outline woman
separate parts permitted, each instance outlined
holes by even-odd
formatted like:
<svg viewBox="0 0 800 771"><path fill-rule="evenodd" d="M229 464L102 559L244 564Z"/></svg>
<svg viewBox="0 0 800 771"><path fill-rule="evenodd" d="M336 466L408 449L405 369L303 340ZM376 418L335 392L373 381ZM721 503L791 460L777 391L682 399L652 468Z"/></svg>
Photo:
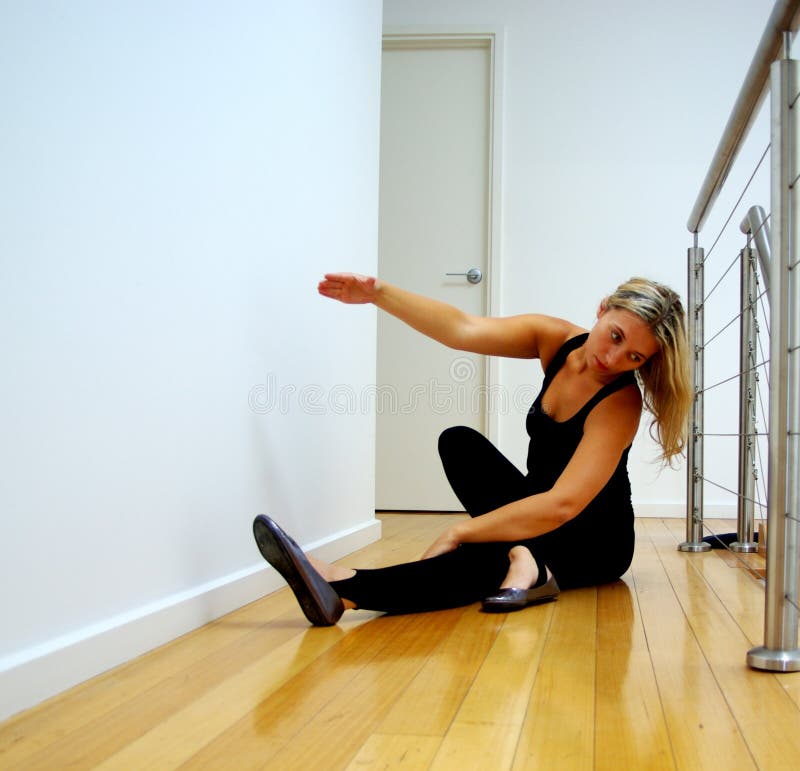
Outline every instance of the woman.
<svg viewBox="0 0 800 771"><path fill-rule="evenodd" d="M490 355L540 359L546 375L525 423L531 439L525 476L481 435L465 426L446 430L439 439L439 449L446 475L471 519L452 524L427 550L419 561L373 570L353 570L309 559L272 519L259 514L253 525L260 553L286 578L311 624L334 625L346 608L364 608L396 613L425 611L460 606L482 600L485 612L506 612L556 598L559 590L616 581L630 566L634 544L633 517L627 468L628 451L638 427L643 405L653 416L651 427L666 463L682 452L690 401L684 313L678 294L658 283L634 277L601 302L591 331L559 318L533 314L504 318L475 317L444 303L410 293L372 277L341 273L327 274L318 287L321 295L349 304L372 303L426 335L454 349Z"/></svg>

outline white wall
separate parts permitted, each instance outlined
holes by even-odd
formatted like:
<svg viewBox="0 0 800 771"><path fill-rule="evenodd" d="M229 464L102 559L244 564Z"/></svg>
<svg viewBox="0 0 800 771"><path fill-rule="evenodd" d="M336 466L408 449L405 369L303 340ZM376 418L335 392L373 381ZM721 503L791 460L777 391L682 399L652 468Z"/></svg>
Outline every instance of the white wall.
<svg viewBox="0 0 800 771"><path fill-rule="evenodd" d="M504 33L502 262L500 315L537 311L562 316L591 327L599 300L630 275L647 275L686 292L686 248L692 244L685 224L773 4L772 0L751 0L737 5L735 14L725 0L648 3L637 0L550 2L532 0L384 0L384 28L501 29ZM643 431L631 455L631 476L637 512L683 516L685 496L685 470L659 472L655 447ZM725 193L705 230L703 242L708 248L769 138L761 120L731 177L732 194ZM526 449L523 409L499 418L499 441L502 449L522 467ZM735 440L722 440L707 457L706 474L735 487ZM500 382L513 394L540 378L538 365L507 360L500 365ZM737 410L735 389L723 389L712 396L721 422L735 432ZM709 289L743 244L734 231L734 246L721 245L706 280ZM738 371L735 350L726 350L714 361L705 383L722 371L725 377ZM728 305L720 314L727 322L738 310L736 273L718 292ZM732 497L708 487L705 511L731 513ZM743 205L769 205L767 176L761 174Z"/></svg>
<svg viewBox="0 0 800 771"><path fill-rule="evenodd" d="M249 526L256 512L272 512L303 543L328 544L327 555L338 556L380 535L374 515L374 419L368 414L335 415L333 385L357 389L374 381L375 314L369 309L344 309L317 296L315 284L325 270L346 265L370 273L376 269L381 4L377 0L118 2L37 0L0 6L0 333L2 340L0 475L0 718L278 587L256 551Z"/></svg>

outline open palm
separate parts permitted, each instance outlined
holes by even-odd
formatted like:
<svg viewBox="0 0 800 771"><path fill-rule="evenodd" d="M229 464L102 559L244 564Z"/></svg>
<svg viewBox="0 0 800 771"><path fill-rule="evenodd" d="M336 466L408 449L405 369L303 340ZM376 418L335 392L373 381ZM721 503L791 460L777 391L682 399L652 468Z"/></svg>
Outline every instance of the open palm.
<svg viewBox="0 0 800 771"><path fill-rule="evenodd" d="M362 304L372 302L375 296L376 286L376 278L350 273L331 273L325 275L324 280L319 283L318 290L321 295L349 304Z"/></svg>

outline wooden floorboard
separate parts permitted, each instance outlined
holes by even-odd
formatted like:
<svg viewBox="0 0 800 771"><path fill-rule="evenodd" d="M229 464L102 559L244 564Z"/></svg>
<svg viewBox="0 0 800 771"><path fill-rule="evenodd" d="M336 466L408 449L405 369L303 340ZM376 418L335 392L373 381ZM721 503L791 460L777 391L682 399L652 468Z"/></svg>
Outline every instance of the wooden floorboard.
<svg viewBox="0 0 800 771"><path fill-rule="evenodd" d="M598 588L595 753L595 766L598 770L617 771L621 769L674 769L674 760L659 690L642 618L633 586L633 575L630 571L621 582Z"/></svg>
<svg viewBox="0 0 800 771"><path fill-rule="evenodd" d="M637 547L633 565L621 581L602 587L564 592L557 601L508 615L480 613L478 605L444 612L392 617L365 611L347 613L335 628L310 628L286 588L0 724L0 769L100 768L115 769L493 769L800 769L800 674L759 673L746 667L746 650L763 642L764 581L756 576L764 555L734 555L717 549L704 554L682 553L675 548L686 537L683 520L637 519ZM453 515L383 514L383 539L343 561L361 568L412 560L453 520ZM733 531L736 523L714 521L715 532Z"/></svg>

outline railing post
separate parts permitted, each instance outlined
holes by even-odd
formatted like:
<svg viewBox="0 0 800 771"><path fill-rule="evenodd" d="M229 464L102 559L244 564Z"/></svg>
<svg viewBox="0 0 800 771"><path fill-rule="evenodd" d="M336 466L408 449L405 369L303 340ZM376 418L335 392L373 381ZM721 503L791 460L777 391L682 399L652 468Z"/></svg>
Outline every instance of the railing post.
<svg viewBox="0 0 800 771"><path fill-rule="evenodd" d="M748 553L757 551L758 545L754 539L754 501L755 483L753 462L755 439L755 397L756 377L755 366L756 332L755 309L755 255L753 250L747 247L740 252L740 384L739 407L739 446L738 451L739 473L739 495L737 507L737 540L729 546L733 552Z"/></svg>
<svg viewBox="0 0 800 771"><path fill-rule="evenodd" d="M798 82L798 62L788 59L790 40L787 32L784 39L784 58L773 63L771 70L771 114L772 212L770 282L770 382L768 490L768 537L764 645L750 650L746 661L753 668L783 672L800 670L800 651L797 646L798 622L798 559L797 544L800 495L800 479L798 475L798 435L800 431L800 363L796 346L800 345L800 283L797 279L798 223L800 216L800 196L791 195L797 164L799 122L795 117L796 109L791 108Z"/></svg>
<svg viewBox="0 0 800 771"><path fill-rule="evenodd" d="M694 246L688 250L688 309L687 318L689 350L694 353L690 357L690 367L694 393L687 446L687 540L678 546L679 551L694 552L706 551L711 547L702 540L703 500L703 373L704 307L704 250L697 246L697 233Z"/></svg>

